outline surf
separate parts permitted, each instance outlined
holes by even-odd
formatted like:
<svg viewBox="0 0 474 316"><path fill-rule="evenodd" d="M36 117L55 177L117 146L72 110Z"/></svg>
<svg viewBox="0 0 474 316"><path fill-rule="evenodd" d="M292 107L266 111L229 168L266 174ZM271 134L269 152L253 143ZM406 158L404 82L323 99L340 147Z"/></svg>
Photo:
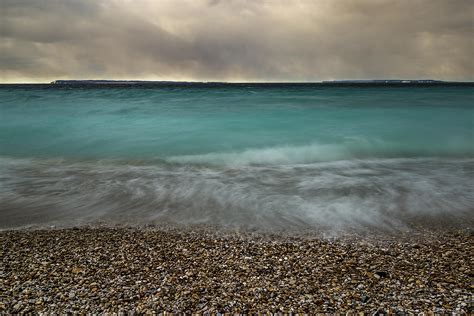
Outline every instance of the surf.
<svg viewBox="0 0 474 316"><path fill-rule="evenodd" d="M167 164L136 164L132 161L82 161L2 158L0 162L1 176L0 180L1 228L21 227L31 225L63 227L104 223L111 225L131 225L142 226L151 224L190 225L203 224L222 228L276 231L297 231L308 229L335 231L360 230L408 230L406 229L473 225L474 160L404 158L398 159L348 160L302 164L214 166Z"/></svg>

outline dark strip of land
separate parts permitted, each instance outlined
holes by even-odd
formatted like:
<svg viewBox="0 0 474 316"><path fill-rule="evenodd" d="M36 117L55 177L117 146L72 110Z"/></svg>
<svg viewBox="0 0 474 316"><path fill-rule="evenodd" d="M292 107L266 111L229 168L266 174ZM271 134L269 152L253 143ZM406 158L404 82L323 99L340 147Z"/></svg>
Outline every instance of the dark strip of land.
<svg viewBox="0 0 474 316"><path fill-rule="evenodd" d="M462 88L469 87L474 87L474 82L461 82L449 81L427 80L350 80L334 81L312 82L199 82L177 81L144 81L122 80L57 80L50 83L39 83L35 84L21 83L0 84L0 88L26 88L30 87L50 89L91 88L125 88L129 87L134 88L239 88L237 89L248 88L256 89L265 88L287 89L312 88L316 89L321 88L341 87L344 88L352 87L357 88L388 88L392 87L396 88L405 87L420 88L433 87L458 87Z"/></svg>

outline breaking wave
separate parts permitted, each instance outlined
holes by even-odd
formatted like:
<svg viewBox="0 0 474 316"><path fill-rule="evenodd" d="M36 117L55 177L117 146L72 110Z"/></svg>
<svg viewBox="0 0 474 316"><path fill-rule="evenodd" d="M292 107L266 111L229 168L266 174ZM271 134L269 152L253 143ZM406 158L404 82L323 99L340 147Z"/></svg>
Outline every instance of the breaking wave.
<svg viewBox="0 0 474 316"><path fill-rule="evenodd" d="M304 146L285 146L257 149L249 149L241 152L219 153L212 153L196 155L189 155L173 156L166 159L165 161L183 164L191 163L196 164L221 165L265 165L288 164L301 164L322 161L341 160L349 155L348 150L340 146L332 145L318 145L317 144Z"/></svg>
<svg viewBox="0 0 474 316"><path fill-rule="evenodd" d="M195 164L219 166L268 165L295 164L305 164L317 162L323 162L354 159L381 158L422 157L425 156L429 157L433 152L439 157L472 157L474 154L474 147L470 144L459 144L459 146L441 146L438 148L430 144L431 151L421 145L411 147L404 144L390 143L379 140L372 140L357 138L350 138L345 143L339 144L316 144L296 146L279 146L246 150L235 152L216 152L204 154L172 156L164 159L169 162L183 164Z"/></svg>

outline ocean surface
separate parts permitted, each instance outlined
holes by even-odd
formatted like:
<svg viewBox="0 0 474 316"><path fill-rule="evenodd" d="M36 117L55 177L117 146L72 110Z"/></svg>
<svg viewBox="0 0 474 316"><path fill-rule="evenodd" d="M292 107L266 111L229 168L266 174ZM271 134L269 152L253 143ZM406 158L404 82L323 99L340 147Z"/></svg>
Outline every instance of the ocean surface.
<svg viewBox="0 0 474 316"><path fill-rule="evenodd" d="M178 225L201 224L234 229L299 231L306 230L346 231L403 230L423 228L474 227L474 88L470 86L400 87L335 87L286 85L274 86L245 85L214 87L189 86L121 87L46 86L0 86L0 228L67 226L95 224L116 225Z"/></svg>

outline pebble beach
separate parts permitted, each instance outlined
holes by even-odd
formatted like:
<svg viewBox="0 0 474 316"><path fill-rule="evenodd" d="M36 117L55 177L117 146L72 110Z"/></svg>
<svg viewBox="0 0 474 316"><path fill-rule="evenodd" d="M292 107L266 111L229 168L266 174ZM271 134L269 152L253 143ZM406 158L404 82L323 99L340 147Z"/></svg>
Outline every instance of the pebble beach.
<svg viewBox="0 0 474 316"><path fill-rule="evenodd" d="M239 314L260 313L294 314L323 313L437 313L473 314L473 271L474 235L471 231L427 232L375 235L355 235L345 234L337 237L262 233L221 232L205 229L96 228L39 230L6 230L0 232L2 257L1 272L1 296L0 310L1 314L24 313L103 313L107 314L126 313L235 313Z"/></svg>

